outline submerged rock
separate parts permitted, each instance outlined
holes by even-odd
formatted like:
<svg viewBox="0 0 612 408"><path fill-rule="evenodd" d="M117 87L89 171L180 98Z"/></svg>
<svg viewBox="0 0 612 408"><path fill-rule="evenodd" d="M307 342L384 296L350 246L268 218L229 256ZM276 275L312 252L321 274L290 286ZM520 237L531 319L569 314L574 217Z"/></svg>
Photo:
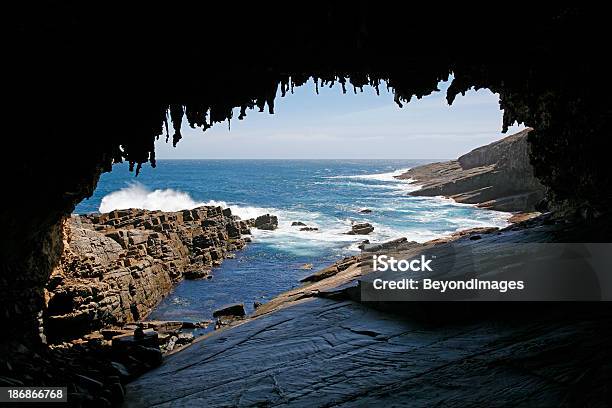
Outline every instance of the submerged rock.
<svg viewBox="0 0 612 408"><path fill-rule="evenodd" d="M300 221L296 221L292 222L291 226L306 226L306 224Z"/></svg>

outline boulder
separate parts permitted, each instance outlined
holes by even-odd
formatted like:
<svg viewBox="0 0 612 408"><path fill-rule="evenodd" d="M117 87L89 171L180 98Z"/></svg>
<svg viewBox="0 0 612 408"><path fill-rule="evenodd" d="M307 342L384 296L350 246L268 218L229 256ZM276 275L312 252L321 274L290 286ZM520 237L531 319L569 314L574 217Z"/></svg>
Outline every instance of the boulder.
<svg viewBox="0 0 612 408"><path fill-rule="evenodd" d="M300 231L318 231L319 229L315 227L304 227L300 228Z"/></svg>
<svg viewBox="0 0 612 408"><path fill-rule="evenodd" d="M278 225L278 218L275 216L268 214L260 216L255 219L255 227L259 229L266 230L273 230L277 229Z"/></svg>
<svg viewBox="0 0 612 408"><path fill-rule="evenodd" d="M371 224L367 223L362 223L358 224L354 224L351 229L352 230L346 233L349 235L365 235L369 234L374 231L374 227Z"/></svg>
<svg viewBox="0 0 612 408"><path fill-rule="evenodd" d="M218 317L228 316L239 317L244 317L246 314L244 304L239 303L224 307L213 312L213 317L217 318Z"/></svg>
<svg viewBox="0 0 612 408"><path fill-rule="evenodd" d="M366 208L365 209L361 209L359 212L359 213L368 214L374 212L370 209Z"/></svg>
<svg viewBox="0 0 612 408"><path fill-rule="evenodd" d="M306 226L306 224L300 221L296 221L292 222L291 226Z"/></svg>

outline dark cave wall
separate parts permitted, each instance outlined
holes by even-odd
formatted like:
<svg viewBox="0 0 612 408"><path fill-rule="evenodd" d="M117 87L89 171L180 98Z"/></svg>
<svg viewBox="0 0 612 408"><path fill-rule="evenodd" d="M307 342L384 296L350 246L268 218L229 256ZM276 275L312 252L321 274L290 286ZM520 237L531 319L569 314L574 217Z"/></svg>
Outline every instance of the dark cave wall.
<svg viewBox="0 0 612 408"><path fill-rule="evenodd" d="M0 341L0 346L14 342L37 343L41 341L40 320L40 313L45 306L44 288L53 269L57 266L63 249L62 232L62 222L65 216L71 213L78 202L92 194L103 168L104 156L97 152L91 155L83 153L81 162L65 160L59 163L50 163L49 158L53 156L51 149L40 150L33 148L30 152L36 155L38 161L17 163L2 169L6 181L3 186L7 194L4 198L8 203L0 213L3 234L0 254L0 324L7 333ZM40 168L46 169L41 173L36 172Z"/></svg>
<svg viewBox="0 0 612 408"><path fill-rule="evenodd" d="M252 109L273 111L277 88L284 94L313 77L319 86L335 85L353 93L363 86L383 86L383 80L393 89L397 105L435 91L438 82L453 73L455 79L449 91L449 100L473 87L487 88L499 93L506 126L517 120L535 129L530 135L532 158L536 175L547 187L552 209L592 217L608 209L612 188L605 147L610 131L610 85L606 82L607 25L603 11L584 7L513 5L502 11L457 3L442 10L438 4L423 4L404 10L395 2L310 2L227 5L174 2L158 9L141 4L93 6L85 3L51 1L35 6L17 5L9 24L4 99L10 102L3 139L6 154L0 165L10 196L0 214L3 236L0 252L0 314L2 326L15 329L1 341L38 341L37 316L43 304L43 288L60 250L59 223L79 201L92 194L101 171L109 171L113 162L127 160L137 168L148 161L155 166L154 143L158 136L180 144L180 123L184 115L190 126L206 128L232 117L232 107L240 107L240 120Z"/></svg>

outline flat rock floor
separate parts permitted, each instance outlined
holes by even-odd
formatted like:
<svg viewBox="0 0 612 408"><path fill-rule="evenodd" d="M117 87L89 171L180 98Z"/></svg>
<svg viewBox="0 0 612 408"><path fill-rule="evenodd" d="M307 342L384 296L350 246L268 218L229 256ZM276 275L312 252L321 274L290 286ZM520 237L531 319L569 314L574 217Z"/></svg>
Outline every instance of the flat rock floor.
<svg viewBox="0 0 612 408"><path fill-rule="evenodd" d="M310 407L333 406L446 406L605 406L605 399L610 396L612 323L609 318L540 320L527 318L515 323L486 322L428 327L408 319L376 311L355 302L313 298L256 318L241 325L218 332L167 358L162 366L128 385L125 407L185 406L203 407L216 406L291 406Z"/></svg>

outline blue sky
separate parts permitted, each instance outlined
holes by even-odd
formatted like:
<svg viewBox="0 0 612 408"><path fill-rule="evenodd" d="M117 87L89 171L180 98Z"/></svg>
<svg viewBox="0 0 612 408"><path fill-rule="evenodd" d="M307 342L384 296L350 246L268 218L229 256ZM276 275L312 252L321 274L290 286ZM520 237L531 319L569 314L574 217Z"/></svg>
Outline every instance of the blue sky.
<svg viewBox="0 0 612 408"><path fill-rule="evenodd" d="M275 115L266 112L248 111L245 119L239 122L237 109L229 131L227 122L217 124L203 133L201 129L192 129L185 124L183 128L183 138L175 148L160 139L156 146L157 158L162 159L202 159L206 158L229 159L265 158L278 159L331 158L354 159L443 159L454 158L474 148L501 138L502 112L499 108L497 95L487 90L471 91L464 96L458 96L452 107L447 104L444 93L449 83L439 84L441 91L420 99L415 98L401 109L394 103L392 94L382 87L379 97L372 88L366 87L355 95L350 86L344 96L337 85L332 88L320 88L319 95L315 93L314 82L310 82L283 98L278 95L275 104ZM508 136L524 127L515 126L508 131Z"/></svg>

